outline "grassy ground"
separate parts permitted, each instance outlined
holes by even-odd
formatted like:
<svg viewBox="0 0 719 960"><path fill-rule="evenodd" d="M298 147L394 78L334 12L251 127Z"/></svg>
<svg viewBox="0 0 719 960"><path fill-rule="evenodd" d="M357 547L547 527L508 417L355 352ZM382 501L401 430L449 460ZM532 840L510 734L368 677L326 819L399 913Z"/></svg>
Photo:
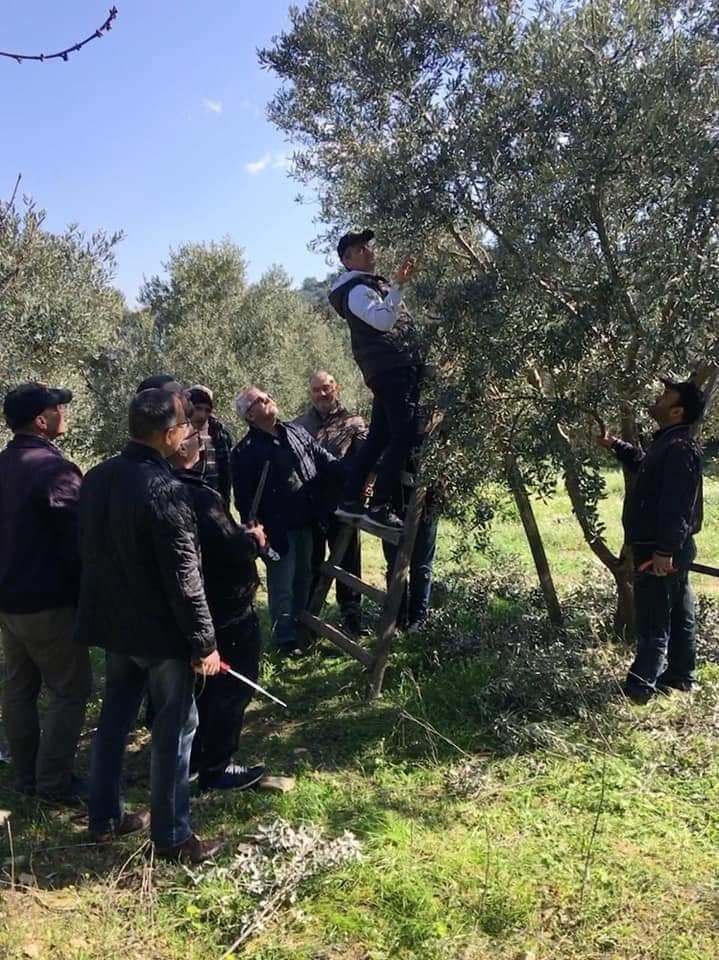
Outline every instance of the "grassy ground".
<svg viewBox="0 0 719 960"><path fill-rule="evenodd" d="M719 667L704 665L701 692L632 709L613 692L611 678L620 674L628 652L606 644L581 657L541 646L541 619L515 599L494 600L479 628L480 654L472 657L430 656L434 641L403 637L382 699L369 704L362 669L345 659L314 656L293 665L266 662L263 679L290 704L287 713L259 700L252 706L244 743L246 761L265 760L273 772L296 774L296 790L283 795L260 792L198 799L193 810L199 833L226 835L229 852L262 825L280 817L295 827L311 823L331 839L350 829L361 842L364 860L306 879L259 932L234 954L265 960L380 960L384 958L535 958L539 960L714 960L719 954L719 886L715 867L719 826ZM190 871L149 862L140 839L102 849L86 845L82 820L14 796L6 770L0 773L0 805L12 810L13 858L6 837L0 927L0 956L97 960L112 956L149 959L219 958L264 897L239 889L228 853L219 870ZM591 588L602 576L583 546L563 497L536 507L558 584L564 596L579 584ZM531 569L518 524L509 506L495 525L493 561L477 556L477 567L488 569L514 553L516 577ZM139 733L129 763L131 804L146 801L147 737ZM700 560L717 563L718 482L707 484L708 526L700 541ZM451 558L459 533L446 527L440 537L439 571L450 588L458 576ZM618 539L618 483L604 509L610 536ZM374 541L364 553L369 577L380 583L383 568ZM461 622L438 610L435 629L440 648L445 623ZM493 634L512 637L517 630L516 644L492 648ZM715 584L702 578L701 589L712 591Z"/></svg>

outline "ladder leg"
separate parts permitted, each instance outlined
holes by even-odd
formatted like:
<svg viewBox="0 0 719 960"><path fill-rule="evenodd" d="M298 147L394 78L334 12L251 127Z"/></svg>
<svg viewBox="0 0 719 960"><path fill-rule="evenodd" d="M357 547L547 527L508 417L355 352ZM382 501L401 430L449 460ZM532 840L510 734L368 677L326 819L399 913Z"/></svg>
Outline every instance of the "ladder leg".
<svg viewBox="0 0 719 960"><path fill-rule="evenodd" d="M403 533L392 570L386 601L378 625L371 688L371 697L376 697L380 694L404 590L413 552L426 495L426 489L422 487L413 489L406 512Z"/></svg>
<svg viewBox="0 0 719 960"><path fill-rule="evenodd" d="M310 601L308 612L314 616L318 616L324 604L334 578L329 574L321 572L317 584ZM330 553L328 562L341 567L341 562L348 547L354 531L353 527L343 525L336 539L335 544Z"/></svg>

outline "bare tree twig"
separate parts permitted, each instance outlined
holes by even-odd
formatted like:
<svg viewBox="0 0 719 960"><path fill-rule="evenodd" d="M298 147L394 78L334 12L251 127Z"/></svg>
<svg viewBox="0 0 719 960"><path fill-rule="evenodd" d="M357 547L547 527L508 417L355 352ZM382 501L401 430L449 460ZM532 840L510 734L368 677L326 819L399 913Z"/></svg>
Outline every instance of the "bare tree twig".
<svg viewBox="0 0 719 960"><path fill-rule="evenodd" d="M114 5L109 11L108 16L101 26L86 38L60 51L50 54L21 54L12 52L0 51L0 57L12 59L19 63L28 60L44 62L48 60L61 59L67 62L70 54L78 51L95 39L100 39L104 33L109 32L118 14L118 9Z"/></svg>

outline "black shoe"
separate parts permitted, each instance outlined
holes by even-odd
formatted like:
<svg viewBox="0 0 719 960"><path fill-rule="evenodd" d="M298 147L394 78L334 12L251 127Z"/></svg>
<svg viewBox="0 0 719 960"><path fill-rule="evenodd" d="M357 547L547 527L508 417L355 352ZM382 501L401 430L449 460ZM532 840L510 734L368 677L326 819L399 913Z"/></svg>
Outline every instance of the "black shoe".
<svg viewBox="0 0 719 960"><path fill-rule="evenodd" d="M158 858L178 862L186 861L195 864L199 864L212 858L223 849L224 843L221 839L202 840L193 834L184 842L175 846L167 848L155 848L155 852Z"/></svg>
<svg viewBox="0 0 719 960"><path fill-rule="evenodd" d="M83 779L73 775L69 783L66 787L59 790L49 791L37 791L36 795L39 800L78 809L86 807L89 793L88 783Z"/></svg>
<svg viewBox="0 0 719 960"><path fill-rule="evenodd" d="M305 656L309 653L309 649L297 643L289 643L276 646L276 653L278 657L290 659L299 659Z"/></svg>
<svg viewBox="0 0 719 960"><path fill-rule="evenodd" d="M388 504L380 504L375 506L370 507L367 513L368 519L374 523L388 528L401 530L403 527L403 522L392 510Z"/></svg>
<svg viewBox="0 0 719 960"><path fill-rule="evenodd" d="M625 684L623 688L623 692L626 698L638 705L645 705L655 696L655 691L650 687L642 687L632 684Z"/></svg>
<svg viewBox="0 0 719 960"><path fill-rule="evenodd" d="M680 679L668 673L664 673L658 679L656 683L657 690L665 694L669 694L673 691L690 692L696 689L696 683L690 680L684 679Z"/></svg>
<svg viewBox="0 0 719 960"><path fill-rule="evenodd" d="M150 826L151 819L149 811L140 811L136 813L125 813L117 825L114 831L111 829L103 831L90 831L90 837L93 842L99 844L108 844L112 842L115 837L122 837L148 830Z"/></svg>
<svg viewBox="0 0 719 960"><path fill-rule="evenodd" d="M359 636L362 632L363 625L362 620L361 610L357 608L351 607L342 613L342 622L349 635L355 637Z"/></svg>
<svg viewBox="0 0 719 960"><path fill-rule="evenodd" d="M336 515L360 518L365 515L365 506L360 500L345 500L340 502L335 511Z"/></svg>
<svg viewBox="0 0 719 960"><path fill-rule="evenodd" d="M231 762L219 776L209 779L201 779L199 786L200 791L215 790L228 790L232 789L245 790L258 784L264 776L266 771L264 766L259 765L248 768Z"/></svg>

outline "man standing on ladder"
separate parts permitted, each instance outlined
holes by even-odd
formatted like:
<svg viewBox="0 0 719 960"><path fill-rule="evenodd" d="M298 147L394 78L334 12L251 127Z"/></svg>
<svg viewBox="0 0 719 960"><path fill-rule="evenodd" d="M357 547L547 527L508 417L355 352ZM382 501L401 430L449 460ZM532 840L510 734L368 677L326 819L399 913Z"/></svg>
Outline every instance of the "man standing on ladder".
<svg viewBox="0 0 719 960"><path fill-rule="evenodd" d="M422 363L418 331L402 300L402 287L415 273L415 258L407 257L394 275L392 284L375 272L376 255L370 242L375 238L372 229L357 233L347 233L338 242L337 253L346 270L333 285L328 299L335 310L349 325L353 355L374 398L368 438L352 466L345 484L343 499L338 510L339 515L364 516L365 510L362 495L369 473L382 457L374 488L374 494L367 515L368 519L385 527L402 528L402 521L392 509L392 500L412 447L416 443L419 385Z"/></svg>

